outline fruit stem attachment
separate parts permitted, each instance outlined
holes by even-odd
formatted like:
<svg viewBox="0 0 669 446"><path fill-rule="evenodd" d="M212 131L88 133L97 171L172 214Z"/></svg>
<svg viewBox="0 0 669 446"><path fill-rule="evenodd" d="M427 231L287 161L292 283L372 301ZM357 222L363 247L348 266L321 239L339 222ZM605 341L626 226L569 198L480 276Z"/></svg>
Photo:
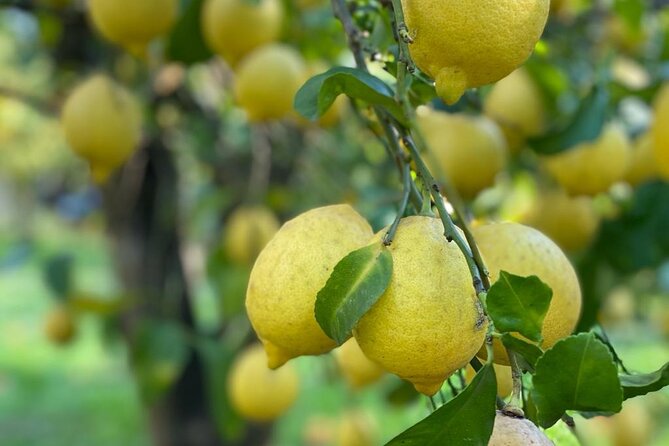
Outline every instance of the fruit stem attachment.
<svg viewBox="0 0 669 446"><path fill-rule="evenodd" d="M522 371L519 365L516 353L510 349L506 349L512 372L512 393L509 402L504 406L503 411L511 414L515 416L520 416L524 417L524 413L522 409Z"/></svg>
<svg viewBox="0 0 669 446"><path fill-rule="evenodd" d="M411 173L410 167L406 162L402 168L403 184L403 196L395 219L387 232L383 238L383 243L385 246L389 246L393 240L399 224L404 215L405 214L412 188Z"/></svg>

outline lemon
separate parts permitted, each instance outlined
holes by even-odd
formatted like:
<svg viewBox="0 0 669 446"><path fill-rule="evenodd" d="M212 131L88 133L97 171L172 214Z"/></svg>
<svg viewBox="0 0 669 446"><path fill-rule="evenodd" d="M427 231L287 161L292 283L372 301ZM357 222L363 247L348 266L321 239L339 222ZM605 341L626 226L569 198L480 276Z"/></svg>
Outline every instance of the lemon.
<svg viewBox="0 0 669 446"><path fill-rule="evenodd" d="M653 140L652 135L649 131L637 137L632 146L631 155L628 169L624 178L630 185L635 186L640 184L657 176L658 168L654 153Z"/></svg>
<svg viewBox="0 0 669 446"><path fill-rule="evenodd" d="M276 217L270 209L262 206L244 206L235 210L230 216L225 227L224 238L224 248L227 254L232 261L238 264L243 265L253 263L260 252L271 239L278 230L280 225Z"/></svg>
<svg viewBox="0 0 669 446"><path fill-rule="evenodd" d="M614 446L634 446L650 444L651 437L653 432L653 421L643 401L639 400L625 400L622 411L610 418L611 426L611 435Z"/></svg>
<svg viewBox="0 0 669 446"><path fill-rule="evenodd" d="M384 370L378 365L367 358L358 345L355 339L351 338L334 351L336 361L339 367L347 381L353 388L358 389L375 382L384 374Z"/></svg>
<svg viewBox="0 0 669 446"><path fill-rule="evenodd" d="M413 384L416 390L427 395L435 394L448 376L468 363L484 341L486 325L481 313L465 258L455 243L446 241L441 220L432 217L412 216L401 220L394 239L389 248L393 259L393 268L391 280L385 292L368 312L362 317L354 331L354 336L365 355L388 371L394 373ZM374 238L379 244L386 232L385 228Z"/></svg>
<svg viewBox="0 0 669 446"><path fill-rule="evenodd" d="M653 106L654 110L654 123L652 129L653 145L653 149L658 169L661 175L665 178L669 178L669 125L666 124L669 122L669 83L664 83L655 98Z"/></svg>
<svg viewBox="0 0 669 446"><path fill-rule="evenodd" d="M554 443L536 426L530 421L524 418L518 418L507 415L498 410L495 417L494 428L487 446L517 446L522 445L545 446L554 446Z"/></svg>
<svg viewBox="0 0 669 446"><path fill-rule="evenodd" d="M556 244L538 230L516 223L491 223L472 228L472 232L488 268L493 282L498 279L500 270L521 276L536 275L553 290L551 302L542 327L543 342L541 347L548 348L572 333L580 316L582 297L577 275L569 260ZM499 341L494 341L494 359L497 364L510 365L505 350Z"/></svg>
<svg viewBox="0 0 669 446"><path fill-rule="evenodd" d="M630 143L623 129L615 123L610 123L603 130L599 138L591 142L586 142L556 155L544 158L544 163L547 170L570 195L595 195L606 191L615 183L623 179L628 169L631 155Z"/></svg>
<svg viewBox="0 0 669 446"><path fill-rule="evenodd" d="M63 345L69 343L75 335L76 329L73 316L70 310L61 306L55 308L48 313L45 322L44 330L47 337L50 341L56 344Z"/></svg>
<svg viewBox="0 0 669 446"><path fill-rule="evenodd" d="M291 47L281 44L271 44L257 49L244 58L240 63L238 67L234 89L235 96L240 106L245 109L250 121L258 121L283 118L293 113L293 101L296 93L303 83L306 77L306 66L300 54Z"/></svg>
<svg viewBox="0 0 669 446"><path fill-rule="evenodd" d="M338 427L336 446L374 446L378 444L378 427L373 419L368 413L358 410L346 412L342 417Z"/></svg>
<svg viewBox="0 0 669 446"><path fill-rule="evenodd" d="M634 318L635 312L635 300L632 292L628 287L620 286L611 291L606 297L602 305L598 314L598 319L603 325L608 326L630 322Z"/></svg>
<svg viewBox="0 0 669 446"><path fill-rule="evenodd" d="M95 26L106 39L122 46L134 52L141 52L151 40L168 32L176 20L178 12L178 0L89 0L88 4L90 16Z"/></svg>
<svg viewBox="0 0 669 446"><path fill-rule="evenodd" d="M493 185L497 174L504 168L507 157L507 146L502 133L497 125L491 120L482 116L472 116L460 113L454 114L431 110L421 107L418 114L418 124L424 135L431 151L427 161L437 177L444 175L464 198L473 198L480 191Z"/></svg>
<svg viewBox="0 0 669 446"><path fill-rule="evenodd" d="M537 229L546 235L566 251L576 251L584 249L590 244L597 232L600 222L600 217L593 205L592 198L586 196L570 197L562 189L554 189L538 194L528 214L523 218L522 222Z"/></svg>
<svg viewBox="0 0 669 446"><path fill-rule="evenodd" d="M266 356L260 343L249 347L236 358L231 366L228 377L227 386L229 398L232 406L239 414L251 420L263 422L272 420L284 414L296 400L299 389L299 377L291 363L279 370L272 370L267 367Z"/></svg>
<svg viewBox="0 0 669 446"><path fill-rule="evenodd" d="M484 113L498 123L504 134L510 149L515 150L520 149L527 137L536 136L544 130L546 119L546 109L543 97L539 88L525 69L520 68L496 83L489 94L485 99L484 106Z"/></svg>
<svg viewBox="0 0 669 446"><path fill-rule="evenodd" d="M325 284L335 266L344 256L368 243L373 233L368 223L349 205L331 205L310 210L285 223L260 254L251 272L246 299L246 306L249 319L266 349L270 368L277 368L290 359L302 355L316 355L328 352L337 344L323 332L314 317L316 295Z"/></svg>
<svg viewBox="0 0 669 446"><path fill-rule="evenodd" d="M133 95L125 88L103 75L94 75L76 88L66 100L61 113L61 121L67 141L74 152L88 161L94 179L100 182L105 180L111 172L127 160L140 143L142 119L140 105Z"/></svg>
<svg viewBox="0 0 669 446"><path fill-rule="evenodd" d="M437 92L446 103L451 104L457 101L467 88L475 87L494 82L508 75L527 59L542 34L549 12L550 0L447 0L439 2L428 0L403 0L402 4L409 34L414 40L409 46L409 51L416 65L435 80Z"/></svg>
<svg viewBox="0 0 669 446"><path fill-rule="evenodd" d="M513 387L512 370L510 366L506 366L498 364L493 364L495 372L497 385L497 395L504 398L512 394ZM467 383L472 381L476 374L475 370L468 364L465 370L465 378Z"/></svg>
<svg viewBox="0 0 669 446"><path fill-rule="evenodd" d="M204 38L213 51L222 57L233 66L244 56L259 47L277 40L280 35L283 17L283 10L280 0L260 0L256 2L245 0L207 0L202 9L201 19Z"/></svg>

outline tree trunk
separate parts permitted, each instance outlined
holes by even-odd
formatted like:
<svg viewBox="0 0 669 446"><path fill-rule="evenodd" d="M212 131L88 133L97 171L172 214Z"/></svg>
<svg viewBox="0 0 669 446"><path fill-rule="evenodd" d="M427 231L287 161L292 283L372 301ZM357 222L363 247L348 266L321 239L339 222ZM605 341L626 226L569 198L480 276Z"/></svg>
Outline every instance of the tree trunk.
<svg viewBox="0 0 669 446"><path fill-rule="evenodd" d="M118 272L125 289L139 298L137 304L122 316L122 331L128 342L132 343L141 319L158 317L178 321L194 333L195 326L179 248L177 189L178 178L171 155L159 138L154 138L128 163L106 193L105 204ZM187 362L181 375L167 394L149 408L149 417L154 443L159 446L216 446L226 444L219 434L212 416L206 388L204 362L197 350L191 348ZM269 428L249 428L239 444L250 445L266 444Z"/></svg>

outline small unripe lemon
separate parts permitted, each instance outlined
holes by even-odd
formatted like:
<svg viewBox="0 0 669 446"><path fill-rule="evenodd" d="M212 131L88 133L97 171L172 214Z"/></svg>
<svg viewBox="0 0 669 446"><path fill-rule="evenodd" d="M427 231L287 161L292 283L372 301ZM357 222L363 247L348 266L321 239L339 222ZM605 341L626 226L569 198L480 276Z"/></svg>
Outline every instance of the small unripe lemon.
<svg viewBox="0 0 669 446"><path fill-rule="evenodd" d="M175 21L178 13L178 0L88 0L89 12L95 26L107 40L120 45L134 52L140 52L153 39L168 32Z"/></svg>
<svg viewBox="0 0 669 446"><path fill-rule="evenodd" d="M287 411L297 398L299 387L299 377L293 366L289 364L278 370L273 370L268 368L265 354L261 345L257 344L248 348L237 357L231 367L228 377L228 392L231 404L239 414L249 419L260 422L273 420Z"/></svg>
<svg viewBox="0 0 669 446"><path fill-rule="evenodd" d="M358 389L375 382L384 374L384 370L378 365L365 356L354 338L351 338L338 348L334 350L335 359L339 367L347 381L353 388Z"/></svg>
<svg viewBox="0 0 669 446"><path fill-rule="evenodd" d="M57 307L50 311L47 315L45 322L44 330L47 338L55 344L62 345L69 343L74 337L76 332L76 328L73 316L69 309L62 307Z"/></svg>
<svg viewBox="0 0 669 446"><path fill-rule="evenodd" d="M522 222L537 229L546 235L563 249L567 251L577 251L589 246L598 229L600 222L600 217L593 205L591 197L584 196L570 197L561 188L544 192L537 196L532 207Z"/></svg>
<svg viewBox="0 0 669 446"><path fill-rule="evenodd" d="M515 150L519 149L527 137L535 136L541 133L545 126L546 114L546 109L541 91L524 68L520 68L495 84L490 93L485 99L484 106L485 114L499 124L505 136L510 149Z"/></svg>
<svg viewBox="0 0 669 446"><path fill-rule="evenodd" d="M277 40L280 34L283 17L283 10L280 0L260 0L256 2L245 0L207 0L202 9L202 26L204 38L213 51L219 55L232 65L236 64L242 57L259 47Z"/></svg>
<svg viewBox="0 0 669 446"><path fill-rule="evenodd" d="M496 414L493 431L489 441L488 446L520 446L524 445L531 446L554 446L554 444L539 428L530 421L524 418L518 418L510 416L498 411Z"/></svg>
<svg viewBox="0 0 669 446"><path fill-rule="evenodd" d="M285 223L259 255L250 275L246 298L246 308L250 321L265 347L271 368L277 368L293 357L326 353L335 347L336 343L323 332L315 318L315 304L317 293L322 289L337 263L350 252L366 245L373 234L369 224L349 205L331 205L310 210Z"/></svg>
<svg viewBox="0 0 669 446"><path fill-rule="evenodd" d="M236 209L230 216L224 228L224 248L229 258L234 262L241 265L249 264L253 262L261 251L271 239L279 229L280 224L273 212L268 208L260 206L247 206Z"/></svg>
<svg viewBox="0 0 669 446"><path fill-rule="evenodd" d="M136 148L140 141L142 120L140 105L129 91L106 76L95 75L78 86L67 99L62 109L61 120L67 141L74 152L88 161L95 181L104 181L111 172L125 162Z"/></svg>
<svg viewBox="0 0 669 446"><path fill-rule="evenodd" d="M664 178L669 178L669 87L669 83L665 83L660 90L654 100L654 123L652 127L653 145L653 150L657 164L657 169Z"/></svg>
<svg viewBox="0 0 669 446"><path fill-rule="evenodd" d="M566 151L553 156L544 158L545 166L549 172L564 189L572 195L595 195L606 191L615 183L623 179L630 163L630 143L623 129L618 124L608 124L603 130L599 138L591 142L582 143Z"/></svg>
<svg viewBox="0 0 669 446"><path fill-rule="evenodd" d="M506 366L498 364L493 364L495 372L497 385L497 395L504 398L512 394L513 387L512 370L510 366ZM476 375L475 371L471 365L467 365L466 368L465 378L467 383L471 382Z"/></svg>
<svg viewBox="0 0 669 446"><path fill-rule="evenodd" d="M493 185L497 174L504 168L507 157L507 146L502 133L497 125L491 119L481 116L473 116L462 114L452 114L420 108L418 118L418 123L425 136L431 152L427 160L438 179L443 174L464 198L473 198L480 191Z"/></svg>
<svg viewBox="0 0 669 446"><path fill-rule="evenodd" d="M393 260L393 269L390 283L384 293L366 314L362 317L354 331L354 336L365 355L388 371L394 373L413 384L416 390L427 395L435 394L448 376L468 363L484 342L486 324L477 300L465 257L454 242L448 242L443 235L443 226L440 220L432 217L413 216L402 219L392 243L389 247ZM387 230L383 229L374 239L379 243Z"/></svg>
<svg viewBox="0 0 669 446"><path fill-rule="evenodd" d="M447 0L436 2L429 0L403 0L402 4L409 35L413 40L409 47L412 58L420 69L435 79L437 93L448 105L456 102L467 88L475 87L494 82L508 75L527 59L542 34L549 12L550 0Z"/></svg>
<svg viewBox="0 0 669 446"><path fill-rule="evenodd" d="M652 179L658 175L658 167L654 152L653 138L651 132L646 132L638 137L634 142L631 152L631 157L628 169L625 176L625 181L634 186L638 185L648 180Z"/></svg>
<svg viewBox="0 0 669 446"><path fill-rule="evenodd" d="M501 270L520 276L528 276L535 275L550 287L553 293L549 308L544 320L542 331L543 339L542 348L549 348L559 340L572 333L580 316L582 301L580 286L575 270L565 255L556 244L538 230L516 223L491 223L472 228L472 232L488 268L493 282L497 280ZM494 361L499 364L509 365L508 357L501 343L495 339L494 344Z"/></svg>
<svg viewBox="0 0 669 446"><path fill-rule="evenodd" d="M270 119L280 119L293 113L293 103L296 92L302 85L306 77L306 66L300 54L291 47L281 44L270 44L257 49L244 58L239 64L234 87L235 96L240 106L246 110L249 121L260 121Z"/></svg>

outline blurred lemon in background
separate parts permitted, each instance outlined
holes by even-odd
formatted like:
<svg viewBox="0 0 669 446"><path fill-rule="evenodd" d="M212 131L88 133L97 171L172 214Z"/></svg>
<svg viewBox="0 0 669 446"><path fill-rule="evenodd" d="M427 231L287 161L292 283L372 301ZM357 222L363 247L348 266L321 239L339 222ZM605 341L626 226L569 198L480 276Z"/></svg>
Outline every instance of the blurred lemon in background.
<svg viewBox="0 0 669 446"><path fill-rule="evenodd" d="M235 360L231 367L228 377L228 391L231 404L238 413L246 418L261 422L273 420L287 411L297 398L299 387L299 377L293 366L289 364L278 370L268 369L265 353L261 344L255 344L243 351Z"/></svg>
<svg viewBox="0 0 669 446"><path fill-rule="evenodd" d="M203 6L201 19L204 38L213 51L219 55L230 64L234 65L247 54L259 47L277 40L280 34L283 18L283 10L280 0L261 0L257 1L239 0L207 0Z"/></svg>
<svg viewBox="0 0 669 446"><path fill-rule="evenodd" d="M654 111L654 123L652 127L653 145L653 150L657 163L657 167L661 175L666 178L669 178L669 83L665 83L660 90L655 98L653 103Z"/></svg>
<svg viewBox="0 0 669 446"><path fill-rule="evenodd" d="M497 395L502 398L504 398L512 394L513 387L512 370L510 366L506 366L494 363L493 366L494 367L497 385ZM476 374L474 369L471 365L467 365L465 369L465 377L467 384L472 381Z"/></svg>
<svg viewBox="0 0 669 446"><path fill-rule="evenodd" d="M648 180L652 179L658 175L658 167L654 152L653 140L651 132L646 132L637 137L633 143L629 167L625 176L625 181L634 186L638 185Z"/></svg>
<svg viewBox="0 0 669 446"><path fill-rule="evenodd" d="M63 306L57 306L50 311L46 316L44 328L44 331L48 339L55 344L60 345L68 344L74 337L76 333L76 328L73 314L69 309Z"/></svg>
<svg viewBox="0 0 669 446"><path fill-rule="evenodd" d="M229 258L237 264L244 265L253 263L258 255L278 230L280 226L279 221L271 210L262 206L242 206L237 209L229 216L224 229L224 248Z"/></svg>
<svg viewBox="0 0 669 446"><path fill-rule="evenodd" d="M343 413L338 426L336 446L374 446L378 444L378 427L374 419L366 412L359 410L354 410Z"/></svg>
<svg viewBox="0 0 669 446"><path fill-rule="evenodd" d="M384 374L385 370L365 356L354 338L351 338L334 351L334 355L337 363L342 373L347 381L354 389L358 389L375 382Z"/></svg>
<svg viewBox="0 0 669 446"><path fill-rule="evenodd" d="M497 174L504 168L507 157L507 146L502 133L497 125L491 120L483 116L473 116L460 113L452 114L421 107L418 113L418 124L426 139L430 149L430 153L427 160L436 177L445 176L464 198L473 198L482 190L493 185Z"/></svg>
<svg viewBox="0 0 669 446"><path fill-rule="evenodd" d="M93 178L98 182L106 180L110 173L126 161L137 147L140 141L142 126L142 113L139 103L129 91L105 75L94 75L76 87L62 107L61 120L67 142L75 153L88 161Z"/></svg>

